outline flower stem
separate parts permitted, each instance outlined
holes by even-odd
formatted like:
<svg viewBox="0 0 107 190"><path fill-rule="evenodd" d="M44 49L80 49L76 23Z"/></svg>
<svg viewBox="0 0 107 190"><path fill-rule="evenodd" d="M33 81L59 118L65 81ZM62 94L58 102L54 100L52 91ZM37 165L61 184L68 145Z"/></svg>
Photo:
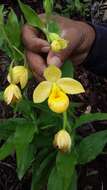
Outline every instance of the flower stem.
<svg viewBox="0 0 107 190"><path fill-rule="evenodd" d="M50 43L49 34L49 32L47 28L44 28L43 31L46 36L48 42Z"/></svg>
<svg viewBox="0 0 107 190"><path fill-rule="evenodd" d="M24 67L28 68L27 61L25 54L25 51L24 53Z"/></svg>
<svg viewBox="0 0 107 190"><path fill-rule="evenodd" d="M12 70L13 64L15 60L13 59L10 65L9 70L10 78L11 84L13 79L12 73Z"/></svg>
<svg viewBox="0 0 107 190"><path fill-rule="evenodd" d="M66 129L67 123L67 112L64 112L63 115L63 129Z"/></svg>
<svg viewBox="0 0 107 190"><path fill-rule="evenodd" d="M71 131L72 130L70 124L68 120L67 113L68 112L64 112L63 115L63 129L66 129L67 128Z"/></svg>
<svg viewBox="0 0 107 190"><path fill-rule="evenodd" d="M17 51L15 52L18 52L22 57L24 60L24 55L17 47L13 45L12 47Z"/></svg>

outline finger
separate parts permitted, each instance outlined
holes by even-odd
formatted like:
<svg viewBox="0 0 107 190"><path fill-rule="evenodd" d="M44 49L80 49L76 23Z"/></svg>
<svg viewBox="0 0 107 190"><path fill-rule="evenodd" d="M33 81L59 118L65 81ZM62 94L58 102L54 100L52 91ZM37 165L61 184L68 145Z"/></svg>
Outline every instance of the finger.
<svg viewBox="0 0 107 190"><path fill-rule="evenodd" d="M22 30L22 39L25 46L28 50L35 52L48 52L50 48L49 43L47 41L40 38L39 37L38 31L33 27L28 25L25 25Z"/></svg>
<svg viewBox="0 0 107 190"><path fill-rule="evenodd" d="M37 54L34 53L29 51L26 51L26 55L28 62L29 66L31 69L35 77L40 80L43 80L43 74L44 70L46 67L45 61L44 61L42 57Z"/></svg>
<svg viewBox="0 0 107 190"><path fill-rule="evenodd" d="M82 52L82 53L71 55L69 59L76 65L80 65L82 63L84 63L82 62L86 59L87 55L87 52Z"/></svg>
<svg viewBox="0 0 107 190"><path fill-rule="evenodd" d="M44 80L44 78L35 73L33 73L34 77L36 78L38 82L40 82Z"/></svg>

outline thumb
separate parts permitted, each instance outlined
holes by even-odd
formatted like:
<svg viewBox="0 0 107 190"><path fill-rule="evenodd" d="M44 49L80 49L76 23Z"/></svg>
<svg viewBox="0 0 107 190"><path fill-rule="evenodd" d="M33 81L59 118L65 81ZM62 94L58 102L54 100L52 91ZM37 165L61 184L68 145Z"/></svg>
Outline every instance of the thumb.
<svg viewBox="0 0 107 190"><path fill-rule="evenodd" d="M47 60L47 64L49 65L54 64L58 67L61 67L64 61L65 60L70 56L71 52L71 48L67 48L63 50L62 49L59 53L55 53L50 50L48 54Z"/></svg>

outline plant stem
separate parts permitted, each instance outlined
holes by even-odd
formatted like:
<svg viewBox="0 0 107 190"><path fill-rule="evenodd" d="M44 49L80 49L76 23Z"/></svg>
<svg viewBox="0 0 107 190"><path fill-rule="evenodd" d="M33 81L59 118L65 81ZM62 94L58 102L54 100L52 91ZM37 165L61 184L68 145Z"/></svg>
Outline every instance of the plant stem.
<svg viewBox="0 0 107 190"><path fill-rule="evenodd" d="M27 69L28 67L27 60L25 54L25 50L24 53L24 65Z"/></svg>
<svg viewBox="0 0 107 190"><path fill-rule="evenodd" d="M25 58L25 57L23 53L15 46L13 45L12 47L21 55L24 60Z"/></svg>
<svg viewBox="0 0 107 190"><path fill-rule="evenodd" d="M9 71L10 79L11 84L13 79L12 73L12 70L13 64L15 60L13 59L10 65Z"/></svg>
<svg viewBox="0 0 107 190"><path fill-rule="evenodd" d="M43 31L46 36L47 39L50 44L49 33L49 32L47 28L44 28Z"/></svg>
<svg viewBox="0 0 107 190"><path fill-rule="evenodd" d="M67 113L68 112L64 112L63 115L63 129L64 129L68 128L71 132L71 129L72 131L71 126L68 120Z"/></svg>
<svg viewBox="0 0 107 190"><path fill-rule="evenodd" d="M67 123L67 112L64 112L63 115L63 129L66 129Z"/></svg>

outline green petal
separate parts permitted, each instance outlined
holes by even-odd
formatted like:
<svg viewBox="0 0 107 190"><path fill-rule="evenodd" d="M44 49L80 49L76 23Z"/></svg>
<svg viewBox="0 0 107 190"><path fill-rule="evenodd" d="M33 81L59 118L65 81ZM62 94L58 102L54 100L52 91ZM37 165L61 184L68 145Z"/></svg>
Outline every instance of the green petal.
<svg viewBox="0 0 107 190"><path fill-rule="evenodd" d="M52 43L53 40L57 40L61 37L57 34L55 33L49 33L49 39Z"/></svg>
<svg viewBox="0 0 107 190"><path fill-rule="evenodd" d="M76 80L69 78L62 78L58 80L57 83L57 84L65 93L70 94L77 94L85 92L84 88L81 83Z"/></svg>
<svg viewBox="0 0 107 190"><path fill-rule="evenodd" d="M55 82L59 79L61 78L61 74L62 74L60 69L54 65L53 66L54 63L51 64L53 65L51 65L45 69L44 74L44 76L46 80L51 82Z"/></svg>
<svg viewBox="0 0 107 190"><path fill-rule="evenodd" d="M52 83L47 81L44 81L40 83L35 89L33 95L33 99L34 103L40 103L46 100L48 97L50 93L52 87Z"/></svg>

